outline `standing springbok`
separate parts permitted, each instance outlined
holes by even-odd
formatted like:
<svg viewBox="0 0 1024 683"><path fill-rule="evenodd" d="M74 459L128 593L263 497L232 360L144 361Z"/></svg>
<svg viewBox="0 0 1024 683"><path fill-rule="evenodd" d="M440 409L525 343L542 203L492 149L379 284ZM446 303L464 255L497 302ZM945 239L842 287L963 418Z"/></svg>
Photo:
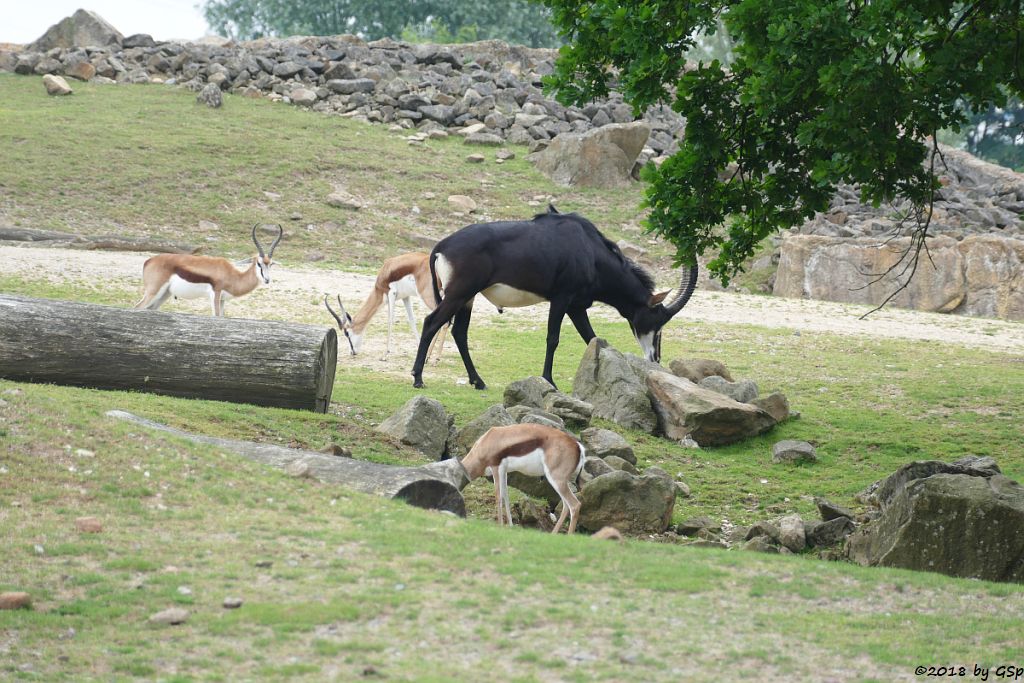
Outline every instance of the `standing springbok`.
<svg viewBox="0 0 1024 683"><path fill-rule="evenodd" d="M388 333L384 360L388 359L397 301L401 300L405 306L408 322L413 335L418 335L413 309L412 298L418 295L430 312L435 308L435 289L431 282L431 274L428 261L429 254L421 252L412 252L386 259L379 271L373 289L354 317L348 314L338 296L340 314L332 309L325 295L325 305L348 340L352 356L361 351L366 328L382 304L386 302L388 310ZM437 350L435 362L439 361L444 342L444 332L432 350Z"/></svg>
<svg viewBox="0 0 1024 683"><path fill-rule="evenodd" d="M509 426L493 427L479 438L461 462L470 481L486 474L492 474L495 485L498 523L502 526L507 516L508 525L512 526L507 480L508 472L520 472L529 476L545 477L560 497L563 507L552 533L558 534L568 513L570 519L568 534L575 533L581 503L570 487L570 482L575 482L586 461L585 447L571 436L557 429L539 424L524 423Z"/></svg>
<svg viewBox="0 0 1024 683"><path fill-rule="evenodd" d="M439 241L430 254L430 268L438 287L439 305L425 320L413 371L414 387L423 387L422 373L428 345L440 326L452 320L452 334L468 373L470 383L479 390L487 388L470 359L467 336L474 297L480 293L498 308L529 306L545 300L550 301L545 362L542 375L554 387L552 376L553 357L558 344L562 320L567 314L586 344L595 336L586 310L597 300L614 307L628 322L647 359L659 363L661 354L661 332L664 325L684 307L694 291L698 273L697 265L684 268L675 296L667 305L662 303L668 293L653 294L653 278L624 255L617 245L603 236L591 222L575 214L560 214L551 206L548 213L540 214L529 221L499 222L470 225Z"/></svg>
<svg viewBox="0 0 1024 683"><path fill-rule="evenodd" d="M187 299L209 297L214 316L223 316L224 303L228 299L251 293L261 281L269 285L273 253L283 236L283 228L277 224L278 234L266 254L256 235L258 224L252 228L252 237L259 254L252 257L249 267L241 272L229 260L220 257L180 254L162 254L149 258L143 265L144 296L134 308L156 310L171 296Z"/></svg>

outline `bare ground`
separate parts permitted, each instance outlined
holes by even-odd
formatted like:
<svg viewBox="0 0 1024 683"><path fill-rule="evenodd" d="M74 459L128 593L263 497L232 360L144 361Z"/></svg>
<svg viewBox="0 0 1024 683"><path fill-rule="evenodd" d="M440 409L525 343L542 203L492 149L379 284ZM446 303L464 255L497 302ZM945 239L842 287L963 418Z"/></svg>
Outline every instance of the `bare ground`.
<svg viewBox="0 0 1024 683"><path fill-rule="evenodd" d="M698 290L679 318L685 319L857 336L938 342L994 351L1024 354L1024 323L994 319L974 318L888 308L861 319L869 306ZM324 294L339 295L353 314L372 287L373 276L305 266L278 266L273 269L273 282L246 297L228 303L227 314L233 317L285 319L330 325L331 320L322 305ZM0 246L0 260L4 265L2 274L28 280L89 287L99 273L104 278L103 289L126 291L125 306L133 306L141 295L141 273L146 254L5 246ZM396 316L396 334L391 363L382 362L385 345L386 317L382 308L368 335L358 364L380 370L393 370L396 358L411 357L414 345L404 318L404 308ZM546 318L546 306L506 311L504 316L539 324ZM173 301L165 305L165 310L207 313L210 307L204 301ZM485 321L497 315L495 309L481 298L474 309L474 321ZM592 317L616 319L618 315L608 307L595 307ZM426 307L416 301L416 316L421 319Z"/></svg>

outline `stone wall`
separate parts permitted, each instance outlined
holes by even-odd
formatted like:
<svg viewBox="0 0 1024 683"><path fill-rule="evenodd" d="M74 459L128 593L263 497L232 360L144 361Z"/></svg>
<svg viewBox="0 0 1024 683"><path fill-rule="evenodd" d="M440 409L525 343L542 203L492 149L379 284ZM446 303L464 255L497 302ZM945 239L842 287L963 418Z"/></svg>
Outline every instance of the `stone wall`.
<svg viewBox="0 0 1024 683"><path fill-rule="evenodd" d="M542 94L542 78L553 71L556 50L522 48L494 40L461 45L410 44L386 39L368 43L354 36L300 37L214 44L158 42L143 34L121 38L106 46L49 47L39 42L20 51L0 51L0 70L29 75L53 74L103 82L180 84L195 90L214 82L224 91L252 97L263 96L307 106L316 111L424 130L444 129L453 132L476 124L475 140L481 144L524 143L536 152L561 132L581 133L608 124L634 121L634 113L617 92L606 100L581 107L566 107ZM675 152L684 121L667 107L655 107L643 117L652 129L639 162Z"/></svg>
<svg viewBox="0 0 1024 683"><path fill-rule="evenodd" d="M961 150L940 146L939 179L942 185L932 211L927 254L923 253L911 284L893 299L893 305L921 310L1024 320L1024 175L981 160ZM772 292L777 295L879 305L899 286L893 274L877 279L877 274L884 273L897 264L910 241L899 217L910 209L906 204L876 207L861 202L856 187L840 186L830 209L783 237L778 254L778 266ZM903 263L892 272L902 273Z"/></svg>
<svg viewBox="0 0 1024 683"><path fill-rule="evenodd" d="M892 305L919 310L1024 320L1024 240L988 234L968 236L960 240L945 236L927 239L928 254L922 254L917 270L909 285L893 299ZM896 264L909 243L906 237L884 244L877 238L846 238L809 235L792 235L783 240L774 289L775 295L878 305L898 286L892 274L879 279L870 274L884 273Z"/></svg>

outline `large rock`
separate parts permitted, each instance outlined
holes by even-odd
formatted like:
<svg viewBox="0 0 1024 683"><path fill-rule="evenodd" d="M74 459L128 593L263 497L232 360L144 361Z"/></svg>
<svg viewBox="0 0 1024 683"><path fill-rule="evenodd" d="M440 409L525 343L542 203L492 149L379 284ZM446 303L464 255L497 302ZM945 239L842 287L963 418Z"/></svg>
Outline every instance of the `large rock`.
<svg viewBox="0 0 1024 683"><path fill-rule="evenodd" d="M37 51L47 51L54 48L70 48L78 46L105 46L113 44L120 46L123 40L123 35L96 13L84 9L80 9L71 16L50 27L44 34L26 49Z"/></svg>
<svg viewBox="0 0 1024 683"><path fill-rule="evenodd" d="M454 441L459 456L467 454L477 440L492 427L516 424L516 422L503 405L492 405L483 413L475 418L458 431Z"/></svg>
<svg viewBox="0 0 1024 683"><path fill-rule="evenodd" d="M403 405L398 411L386 419L377 429L418 450L433 459L439 459L443 456L449 432L450 419L440 401L423 396L416 396Z"/></svg>
<svg viewBox="0 0 1024 683"><path fill-rule="evenodd" d="M807 531L807 543L814 547L823 548L839 544L845 540L855 529L855 525L851 519L844 517L838 517L813 525Z"/></svg>
<svg viewBox="0 0 1024 683"><path fill-rule="evenodd" d="M545 149L527 158L555 182L564 186L613 187L625 186L632 182L632 169L650 134L650 126L644 122L607 125L581 134L561 134Z"/></svg>
<svg viewBox="0 0 1024 683"><path fill-rule="evenodd" d="M786 396L779 392L774 392L766 396L753 399L750 403L755 406L769 413L776 421L780 423L786 420L790 417L790 408L788 400Z"/></svg>
<svg viewBox="0 0 1024 683"><path fill-rule="evenodd" d="M727 445L766 432L777 423L768 413L752 405L735 401L721 394L701 387L685 379L663 372L648 374L647 383L658 418L661 431L670 438L678 440L689 436L702 446Z"/></svg>
<svg viewBox="0 0 1024 683"><path fill-rule="evenodd" d="M962 304L954 312L975 316L996 317L1015 320L1024 320L1024 241L988 235L966 237L959 245L959 250L964 260L964 275L966 283L966 291Z"/></svg>
<svg viewBox="0 0 1024 683"><path fill-rule="evenodd" d="M72 90L64 78L48 74L43 77L43 83L48 94L52 96L60 96L72 94Z"/></svg>
<svg viewBox="0 0 1024 683"><path fill-rule="evenodd" d="M698 384L703 387L727 396L738 402L745 403L751 403L758 397L758 390L756 384L752 380L746 379L735 382L731 382L720 376L710 376L701 380Z"/></svg>
<svg viewBox="0 0 1024 683"><path fill-rule="evenodd" d="M956 474L937 474L926 478L912 480L893 497L878 519L851 535L846 546L849 558L862 565L899 567L994 581L1024 582L1024 489L1016 482L1001 475L985 477Z"/></svg>
<svg viewBox="0 0 1024 683"><path fill-rule="evenodd" d="M779 537L780 543L794 553L802 551L806 546L806 538L804 522L799 515L795 514L784 516L779 522L779 526L780 532Z"/></svg>
<svg viewBox="0 0 1024 683"><path fill-rule="evenodd" d="M574 379L573 390L575 395L593 406L593 416L610 420L628 429L637 429L654 434L659 422L649 399L645 380L648 372L662 369L657 365L634 357L632 361L626 356L613 348L604 339L594 338L588 346L582 358Z"/></svg>
<svg viewBox="0 0 1024 683"><path fill-rule="evenodd" d="M733 379L726 366L719 361L710 359L689 358L691 359L673 359L669 365L670 371L677 376L682 377L698 384L705 378L717 376L732 383Z"/></svg>
<svg viewBox="0 0 1024 683"><path fill-rule="evenodd" d="M892 300L893 305L920 310L1024 320L1024 240L992 235L972 235L960 241L945 236L928 238L928 250L909 285ZM883 302L898 286L891 274L876 280L864 273L882 273L895 266L910 243L905 239L896 239L881 247L876 238L846 238L811 235L791 235L782 242L780 258L773 291L775 295L877 305Z"/></svg>
<svg viewBox="0 0 1024 683"><path fill-rule="evenodd" d="M635 476L623 471L616 471L596 477L584 486L580 494L581 508L579 525L593 532L605 526L612 526L628 535L656 534L665 531L670 523L675 501L675 488L671 477L659 469L651 467L643 476Z"/></svg>
<svg viewBox="0 0 1024 683"><path fill-rule="evenodd" d="M967 456L951 463L933 460L925 461L915 461L902 466L891 475L873 484L859 496L864 503L875 505L884 509L895 496L910 482L939 474L961 474L980 477L989 477L1002 473L997 464L991 457Z"/></svg>
<svg viewBox="0 0 1024 683"><path fill-rule="evenodd" d="M506 387L503 398L504 406L509 407L519 405L537 408L544 408L544 397L548 394L557 390L542 377L532 376L511 383Z"/></svg>
<svg viewBox="0 0 1024 683"><path fill-rule="evenodd" d="M589 425L593 412L593 405L587 402L554 390L544 397L544 409L560 418L570 427L576 429L583 429Z"/></svg>
<svg viewBox="0 0 1024 683"><path fill-rule="evenodd" d="M602 459L609 456L616 456L636 466L637 460L635 453L627 440L616 432L610 430L594 427L584 429L581 435L581 441L587 450L588 458Z"/></svg>

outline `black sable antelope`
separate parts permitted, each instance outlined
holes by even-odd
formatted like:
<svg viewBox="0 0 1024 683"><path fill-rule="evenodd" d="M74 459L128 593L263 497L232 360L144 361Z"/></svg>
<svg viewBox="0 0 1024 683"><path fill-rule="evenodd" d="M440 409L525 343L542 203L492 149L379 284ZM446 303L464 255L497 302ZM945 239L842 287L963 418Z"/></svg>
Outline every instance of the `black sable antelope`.
<svg viewBox="0 0 1024 683"><path fill-rule="evenodd" d="M429 263L439 306L426 317L413 370L414 387L423 387L422 372L430 342L442 326L452 320L452 333L473 386L484 390L486 386L474 367L467 347L467 334L474 297L480 293L498 308L528 306L545 300L550 302L545 363L542 376L553 385L552 365L563 317L567 314L584 341L588 343L595 335L586 311L596 300L612 306L627 320L648 361L660 362L661 328L687 304L696 284L698 266L685 267L673 300L663 305L667 292L654 294L652 277L622 254L617 245L603 236L591 222L575 214L560 214L551 206L548 213L536 215L531 221L508 221L470 225L439 241L432 251Z"/></svg>

